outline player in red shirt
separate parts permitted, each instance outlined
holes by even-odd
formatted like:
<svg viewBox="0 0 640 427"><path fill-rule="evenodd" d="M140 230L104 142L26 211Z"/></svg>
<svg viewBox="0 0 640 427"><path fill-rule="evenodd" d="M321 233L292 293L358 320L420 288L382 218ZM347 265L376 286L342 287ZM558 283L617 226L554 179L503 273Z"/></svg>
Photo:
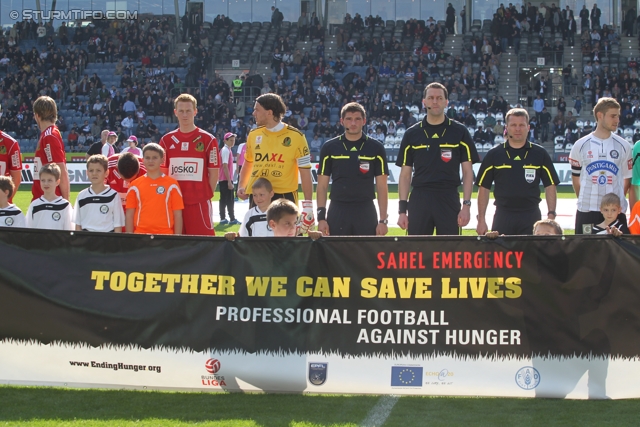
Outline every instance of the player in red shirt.
<svg viewBox="0 0 640 427"><path fill-rule="evenodd" d="M215 235L212 219L212 211L211 200L213 196L213 191L217 184L219 169L221 162L217 139L213 135L197 127L194 122L197 111L197 101L191 94L182 94L174 100L174 113L178 119L179 128L164 135L161 139L159 144L165 151L165 158L162 170L178 181L181 189L184 203L183 218L183 235Z"/></svg>
<svg viewBox="0 0 640 427"><path fill-rule="evenodd" d="M51 97L45 96L38 97L33 105L33 111L35 119L41 132L40 138L37 145L34 161L34 173L32 189L33 200L41 197L44 193L40 185L39 174L39 170L45 165L51 163L57 163L61 170L60 183L58 188L55 193L69 201L70 187L69 177L66 165L66 157L63 140L60 132L55 123L57 119L57 106L55 102Z"/></svg>
<svg viewBox="0 0 640 427"><path fill-rule="evenodd" d="M10 177L13 182L15 189L9 202L11 203L13 198L19 187L21 182L21 175L22 167L21 154L18 142L9 135L4 132L0 131L0 175ZM0 105L0 117L2 117L2 108Z"/></svg>
<svg viewBox="0 0 640 427"><path fill-rule="evenodd" d="M108 158L108 167L107 184L114 190L119 193L123 206L126 210L126 201L127 193L131 183L136 179L146 174L146 169L141 161L141 158L129 152L125 153L115 154Z"/></svg>

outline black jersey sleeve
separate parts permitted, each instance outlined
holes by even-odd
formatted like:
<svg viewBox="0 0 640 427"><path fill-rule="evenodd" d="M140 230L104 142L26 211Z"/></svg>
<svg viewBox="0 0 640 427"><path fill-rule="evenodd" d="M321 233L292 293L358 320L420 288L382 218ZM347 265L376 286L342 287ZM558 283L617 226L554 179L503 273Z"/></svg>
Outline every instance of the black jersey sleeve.
<svg viewBox="0 0 640 427"><path fill-rule="evenodd" d="M386 151L382 143L378 143L378 151L377 158L375 164L375 171L374 169L375 176L385 175L389 174L388 166L387 157Z"/></svg>
<svg viewBox="0 0 640 427"><path fill-rule="evenodd" d="M472 138L467 128L461 125L462 129L462 137L460 143L460 155L461 163L469 161L473 164L479 162L479 156L476 148Z"/></svg>
<svg viewBox="0 0 640 427"><path fill-rule="evenodd" d="M544 149L543 158L543 163L541 166L540 177L545 188L551 185L559 185L559 178L556 170L552 160L548 152Z"/></svg>
<svg viewBox="0 0 640 427"><path fill-rule="evenodd" d="M405 166L413 166L413 150L410 140L411 142L413 132L410 130L406 131L402 139L399 151L396 162L396 165L400 167Z"/></svg>
<svg viewBox="0 0 640 427"><path fill-rule="evenodd" d="M475 185L490 190L494 180L494 176L493 153L491 149L484 158L482 162L479 170L477 175Z"/></svg>
<svg viewBox="0 0 640 427"><path fill-rule="evenodd" d="M320 155L319 174L322 175L330 176L332 171L332 161L329 148L327 142L321 146Z"/></svg>

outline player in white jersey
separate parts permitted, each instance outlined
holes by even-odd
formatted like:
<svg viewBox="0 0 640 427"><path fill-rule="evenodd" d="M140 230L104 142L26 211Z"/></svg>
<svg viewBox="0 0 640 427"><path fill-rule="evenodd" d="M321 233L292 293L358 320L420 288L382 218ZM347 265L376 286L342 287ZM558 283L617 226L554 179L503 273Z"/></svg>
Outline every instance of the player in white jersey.
<svg viewBox="0 0 640 427"><path fill-rule="evenodd" d="M34 228L56 230L73 230L72 217L72 207L68 200L56 194L59 185L61 180L61 168L55 163L50 163L41 167L39 174L40 184L43 195L33 200L30 205L26 217L26 225L30 228Z"/></svg>
<svg viewBox="0 0 640 427"><path fill-rule="evenodd" d="M87 174L91 184L89 188L82 190L78 196L75 204L73 221L76 225L76 230L80 230L96 232L115 232L120 233L125 225L125 217L121 200L117 191L104 184L108 174L108 159L102 155L92 155L87 162Z"/></svg>
<svg viewBox="0 0 640 427"><path fill-rule="evenodd" d="M626 140L615 134L620 118L620 105L614 98L600 98L593 111L597 122L597 127L595 131L577 141L572 148L569 158L572 170L572 181L574 190L578 198L575 228L575 234L590 234L593 224L601 224L605 219L600 211L602 197L608 193L614 193L620 197L622 210L618 219L626 225L626 212L628 204L625 196L629 190L632 172L632 148Z"/></svg>
<svg viewBox="0 0 640 427"><path fill-rule="evenodd" d="M15 185L11 176L0 176L0 227L25 227L25 218L20 208L9 202L11 199L15 191Z"/></svg>
<svg viewBox="0 0 640 427"><path fill-rule="evenodd" d="M252 196L253 200L256 205L247 212L239 231L240 237L274 237L273 230L269 227L267 219L266 212L271 202L274 192L270 181L265 178L259 178L252 184Z"/></svg>

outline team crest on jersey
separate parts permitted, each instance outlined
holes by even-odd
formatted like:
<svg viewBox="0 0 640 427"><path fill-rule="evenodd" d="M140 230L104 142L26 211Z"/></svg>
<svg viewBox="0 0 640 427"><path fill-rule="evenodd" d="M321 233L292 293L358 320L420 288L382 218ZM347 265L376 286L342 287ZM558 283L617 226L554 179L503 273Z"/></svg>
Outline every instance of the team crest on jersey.
<svg viewBox="0 0 640 427"><path fill-rule="evenodd" d="M188 151L189 147L189 143L187 142L182 142L181 145L181 150L184 151Z"/></svg>
<svg viewBox="0 0 640 427"><path fill-rule="evenodd" d="M54 212L52 215L52 219L55 221L59 221L61 218L61 214L58 212Z"/></svg>
<svg viewBox="0 0 640 427"><path fill-rule="evenodd" d="M6 146L2 145L0 147L0 154L7 154Z"/></svg>
<svg viewBox="0 0 640 427"><path fill-rule="evenodd" d="M8 226L12 226L14 223L14 219L11 217L7 217L5 220L5 225Z"/></svg>
<svg viewBox="0 0 640 427"><path fill-rule="evenodd" d="M291 138L289 137L285 137L282 144L283 146L287 147L291 146Z"/></svg>
<svg viewBox="0 0 640 427"><path fill-rule="evenodd" d="M592 151L588 151L587 154L587 158L592 159L593 157L593 153Z"/></svg>
<svg viewBox="0 0 640 427"><path fill-rule="evenodd" d="M108 206L103 204L103 205L100 206L100 212L103 214L107 214L109 212L109 208Z"/></svg>
<svg viewBox="0 0 640 427"><path fill-rule="evenodd" d="M164 194L166 189L162 186L158 186L156 190L157 194Z"/></svg>
<svg viewBox="0 0 640 427"><path fill-rule="evenodd" d="M204 150L204 144L202 142L198 142L196 145L195 150L199 152L203 152Z"/></svg>
<svg viewBox="0 0 640 427"><path fill-rule="evenodd" d="M256 137L255 143L257 144L260 144L262 141L262 135L259 135L257 136Z"/></svg>
<svg viewBox="0 0 640 427"><path fill-rule="evenodd" d="M527 183L533 183L535 179L535 170L533 169L524 169L525 179Z"/></svg>
<svg viewBox="0 0 640 427"><path fill-rule="evenodd" d="M449 162L452 158L452 150L448 149L442 149L441 152L441 159L445 162Z"/></svg>
<svg viewBox="0 0 640 427"><path fill-rule="evenodd" d="M370 166L369 162L361 162L359 166L360 172L365 173L365 174L369 172L370 168Z"/></svg>
<svg viewBox="0 0 640 427"><path fill-rule="evenodd" d="M618 159L619 157L619 152L615 149L610 152L610 157L613 159Z"/></svg>

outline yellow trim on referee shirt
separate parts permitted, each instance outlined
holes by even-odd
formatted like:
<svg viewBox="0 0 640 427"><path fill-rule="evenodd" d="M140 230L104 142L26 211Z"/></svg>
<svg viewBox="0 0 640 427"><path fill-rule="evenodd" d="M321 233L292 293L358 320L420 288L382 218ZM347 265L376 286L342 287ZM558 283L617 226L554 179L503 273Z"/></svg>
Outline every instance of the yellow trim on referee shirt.
<svg viewBox="0 0 640 427"><path fill-rule="evenodd" d="M493 166L488 166L490 167L486 168L482 176L479 181L479 186L482 186L482 184L486 175L486 174L489 170L493 168Z"/></svg>
<svg viewBox="0 0 640 427"><path fill-rule="evenodd" d="M553 185L557 185L557 182L554 182L552 175L547 167L543 165L542 167L547 173L549 175L550 181Z"/></svg>
<svg viewBox="0 0 640 427"><path fill-rule="evenodd" d="M473 161L473 159L471 158L469 145L465 143L462 141L460 141L460 145L461 144L466 148L468 161Z"/></svg>

